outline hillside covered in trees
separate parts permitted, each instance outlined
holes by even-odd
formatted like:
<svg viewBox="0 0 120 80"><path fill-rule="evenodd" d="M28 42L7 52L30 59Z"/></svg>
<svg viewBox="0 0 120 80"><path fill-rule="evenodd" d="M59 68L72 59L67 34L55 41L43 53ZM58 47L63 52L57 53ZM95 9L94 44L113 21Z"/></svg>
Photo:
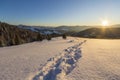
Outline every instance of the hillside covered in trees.
<svg viewBox="0 0 120 80"><path fill-rule="evenodd" d="M114 27L116 28L110 27L108 28L90 28L79 32L72 35L73 36L81 37L90 38L101 38L114 39L120 39L120 27Z"/></svg>
<svg viewBox="0 0 120 80"><path fill-rule="evenodd" d="M8 24L6 23L0 22L0 47L7 46L15 45L31 42L36 41L40 41L45 38L44 35L39 34L41 33L31 31L29 30L22 29L17 27L18 26Z"/></svg>

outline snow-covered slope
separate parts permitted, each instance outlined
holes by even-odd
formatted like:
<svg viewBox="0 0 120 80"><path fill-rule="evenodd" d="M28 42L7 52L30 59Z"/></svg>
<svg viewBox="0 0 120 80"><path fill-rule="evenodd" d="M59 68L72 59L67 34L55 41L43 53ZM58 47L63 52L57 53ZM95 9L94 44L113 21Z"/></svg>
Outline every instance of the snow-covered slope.
<svg viewBox="0 0 120 80"><path fill-rule="evenodd" d="M0 48L0 80L120 80L120 40L116 40L98 39L92 39L76 38L70 37L66 40L64 40L59 37L55 38L50 41L35 42L21 45L17 46L8 47Z"/></svg>
<svg viewBox="0 0 120 80"><path fill-rule="evenodd" d="M78 43L77 40L73 42L69 42L75 38L70 38L66 40L64 40L61 38L55 38L50 41L47 41L45 40L41 42L35 42L21 45L9 47L6 47L0 48L0 80L30 80L28 79L36 75L36 73L43 65L44 64L46 63L48 59L60 53L65 49L68 47L72 46Z"/></svg>
<svg viewBox="0 0 120 80"><path fill-rule="evenodd" d="M78 61L78 65L67 77L71 78L69 79L68 80L96 80L120 80L120 41L119 39L117 40L112 39L114 40L94 39L89 39L88 38L87 43L85 43L82 47L82 56L80 60Z"/></svg>
<svg viewBox="0 0 120 80"><path fill-rule="evenodd" d="M33 80L63 80L67 79L64 77L69 74L76 66L77 61L80 59L81 55L81 49L79 47L84 43L86 42L84 41L85 42L81 42L73 46L69 47L59 54L49 59L45 65L42 65L44 66L40 69L39 73L32 78L30 79Z"/></svg>

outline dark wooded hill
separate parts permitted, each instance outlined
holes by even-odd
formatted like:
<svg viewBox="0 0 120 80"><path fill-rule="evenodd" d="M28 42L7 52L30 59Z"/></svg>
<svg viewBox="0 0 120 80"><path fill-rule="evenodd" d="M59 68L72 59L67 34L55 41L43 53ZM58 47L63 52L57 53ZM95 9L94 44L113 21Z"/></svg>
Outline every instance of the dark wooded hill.
<svg viewBox="0 0 120 80"><path fill-rule="evenodd" d="M112 28L108 27L110 28L92 28L81 31L77 33L75 33L71 36L83 37L90 38L103 38L116 39L120 39L120 27L114 27L116 28L110 27Z"/></svg>
<svg viewBox="0 0 120 80"><path fill-rule="evenodd" d="M35 41L42 40L43 39L43 35L42 35L39 33L28 30L23 29L16 27L18 26L8 24L6 23L0 22L0 47L4 46L8 46L21 44Z"/></svg>

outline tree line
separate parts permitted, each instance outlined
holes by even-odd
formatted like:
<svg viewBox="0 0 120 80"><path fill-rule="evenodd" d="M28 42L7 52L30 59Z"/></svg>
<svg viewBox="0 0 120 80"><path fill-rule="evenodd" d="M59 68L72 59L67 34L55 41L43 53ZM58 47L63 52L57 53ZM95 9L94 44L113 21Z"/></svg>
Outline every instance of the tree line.
<svg viewBox="0 0 120 80"><path fill-rule="evenodd" d="M45 35L41 34L38 32L33 32L33 31L20 28L16 27L18 26L8 24L3 22L0 22L0 47L7 46L17 45L25 43L27 43L35 41L42 41L44 39L51 40L52 37L56 37L61 35L54 34L50 35ZM66 37L64 34L63 36L64 40Z"/></svg>

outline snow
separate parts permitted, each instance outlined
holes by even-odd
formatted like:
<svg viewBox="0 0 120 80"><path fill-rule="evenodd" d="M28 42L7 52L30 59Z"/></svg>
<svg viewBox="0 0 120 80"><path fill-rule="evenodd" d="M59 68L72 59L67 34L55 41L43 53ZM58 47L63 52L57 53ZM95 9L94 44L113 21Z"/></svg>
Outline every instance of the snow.
<svg viewBox="0 0 120 80"><path fill-rule="evenodd" d="M70 37L66 40L63 39L59 37L55 38L50 41L45 40L41 42L35 42L21 45L17 46L7 47L0 48L0 80L120 80L120 40L112 39L111 40L105 39L94 39L76 38Z"/></svg>
<svg viewBox="0 0 120 80"><path fill-rule="evenodd" d="M42 67L37 75L36 74L34 78L33 76L33 80L60 80L64 79L65 76L69 73L76 67L76 63L81 56L81 51L79 47L79 46L83 44L83 42L80 43L71 47L69 47L63 51L63 52L58 55L57 55L54 57L49 59L47 63Z"/></svg>
<svg viewBox="0 0 120 80"><path fill-rule="evenodd" d="M31 26L27 26L19 25L18 27L23 29L27 29L35 32L39 32L35 29L38 29Z"/></svg>
<svg viewBox="0 0 120 80"><path fill-rule="evenodd" d="M45 40L41 42L35 42L21 45L17 46L7 47L0 48L0 80L28 80L29 77L33 77L32 76L31 74L35 75L37 71L41 68L43 64L47 62L48 59L58 54L68 47L69 47L73 45L77 44L77 41L72 43L68 43L69 39L70 40L75 38L70 38L66 40L65 40L61 38L55 38L50 41Z"/></svg>
<svg viewBox="0 0 120 80"><path fill-rule="evenodd" d="M116 40L112 39L114 40L100 39L88 39L86 43L83 45L81 51L82 49L82 56L80 60L78 62L78 66L66 77L70 78L69 80L97 80L120 80L120 40Z"/></svg>
<svg viewBox="0 0 120 80"><path fill-rule="evenodd" d="M18 25L19 28L30 30L36 32L38 32L45 35L50 34L48 35L53 34L63 34L61 32L56 29L49 27L42 27L30 26Z"/></svg>

